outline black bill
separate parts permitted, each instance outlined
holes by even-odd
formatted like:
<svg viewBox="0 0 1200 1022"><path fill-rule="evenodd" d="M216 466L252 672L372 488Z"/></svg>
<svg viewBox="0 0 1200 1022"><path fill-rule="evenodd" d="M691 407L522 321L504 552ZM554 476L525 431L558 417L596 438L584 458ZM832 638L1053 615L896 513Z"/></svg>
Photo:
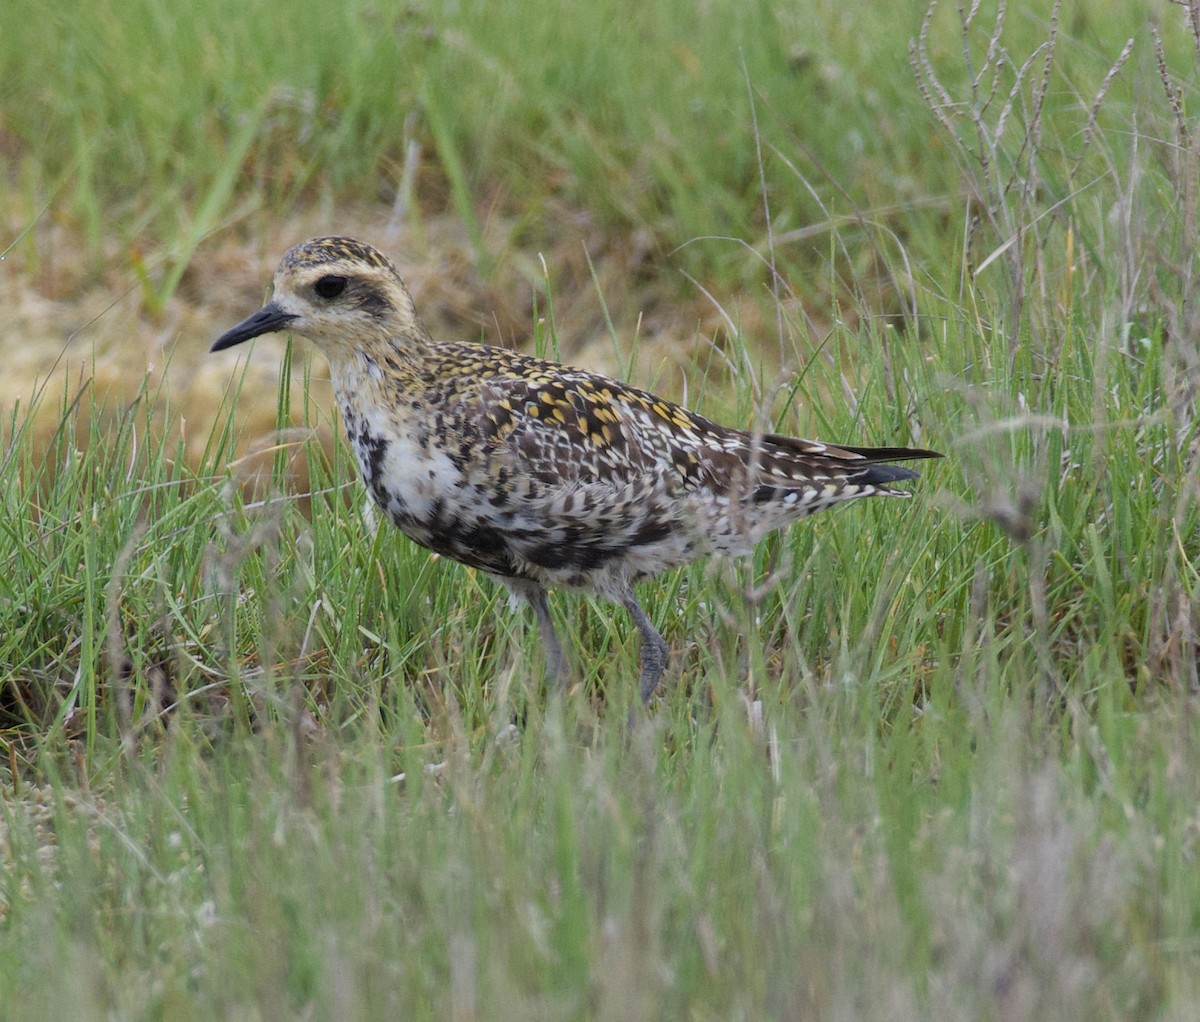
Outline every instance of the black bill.
<svg viewBox="0 0 1200 1022"><path fill-rule="evenodd" d="M209 351L216 352L229 348L257 336L281 330L297 317L293 314L285 312L274 302L270 302L260 310L219 337Z"/></svg>

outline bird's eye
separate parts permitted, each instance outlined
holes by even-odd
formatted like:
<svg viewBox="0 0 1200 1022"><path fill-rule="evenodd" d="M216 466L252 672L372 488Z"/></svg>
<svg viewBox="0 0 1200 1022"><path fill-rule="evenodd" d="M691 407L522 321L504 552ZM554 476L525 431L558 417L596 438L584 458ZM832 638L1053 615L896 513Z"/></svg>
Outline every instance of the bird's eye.
<svg viewBox="0 0 1200 1022"><path fill-rule="evenodd" d="M347 284L347 278L334 275L328 275L319 279L314 286L315 294L324 299L333 299L340 295L345 289Z"/></svg>

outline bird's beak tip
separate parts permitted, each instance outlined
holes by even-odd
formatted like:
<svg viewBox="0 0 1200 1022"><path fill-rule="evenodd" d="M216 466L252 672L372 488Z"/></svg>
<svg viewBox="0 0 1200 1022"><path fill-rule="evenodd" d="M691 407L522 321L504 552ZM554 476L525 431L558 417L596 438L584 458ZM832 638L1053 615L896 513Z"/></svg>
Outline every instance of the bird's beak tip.
<svg viewBox="0 0 1200 1022"><path fill-rule="evenodd" d="M283 329L296 318L295 314L286 312L272 301L260 310L220 336L211 347L209 352L218 352L237 345L255 337Z"/></svg>

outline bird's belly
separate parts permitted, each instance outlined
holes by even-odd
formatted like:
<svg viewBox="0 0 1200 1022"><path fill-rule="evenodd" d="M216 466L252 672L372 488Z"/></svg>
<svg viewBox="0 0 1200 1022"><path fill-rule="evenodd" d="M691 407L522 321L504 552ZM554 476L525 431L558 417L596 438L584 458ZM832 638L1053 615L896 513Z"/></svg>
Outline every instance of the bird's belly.
<svg viewBox="0 0 1200 1022"><path fill-rule="evenodd" d="M504 458L493 462L485 451L423 429L399 429L396 423L353 417L344 406L348 436L369 493L393 524L414 542L441 555L501 576L530 578L543 584L603 591L674 568L713 552L736 556L748 553L763 535L807 513L807 508L790 506L787 500L739 501L703 490L684 495L653 482L571 484L525 473Z"/></svg>
<svg viewBox="0 0 1200 1022"><path fill-rule="evenodd" d="M601 591L693 560L704 547L695 529L661 504L636 498L644 495L614 490L611 501L585 501L571 485L549 486L530 477L513 478L509 468L495 471L477 449L469 455L423 436L385 436L359 421L349 438L369 493L395 526L414 542L441 555L501 576L530 578L543 584Z"/></svg>
<svg viewBox="0 0 1200 1022"><path fill-rule="evenodd" d="M441 555L498 574L514 574L503 540L501 519L477 484L473 484L456 452L426 435L386 435L359 421L349 437L365 484L374 502L400 530L414 542Z"/></svg>

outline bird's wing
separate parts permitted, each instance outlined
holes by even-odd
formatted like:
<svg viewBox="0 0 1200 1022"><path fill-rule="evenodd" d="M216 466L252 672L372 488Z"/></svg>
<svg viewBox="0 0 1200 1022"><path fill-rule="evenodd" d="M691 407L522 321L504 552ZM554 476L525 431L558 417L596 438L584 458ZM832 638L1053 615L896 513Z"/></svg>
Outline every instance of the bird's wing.
<svg viewBox="0 0 1200 1022"><path fill-rule="evenodd" d="M522 562L569 575L591 572L634 551L667 542L685 526L686 510L678 498L684 478L665 452L662 439L614 396L615 382L589 375L556 373L549 377L495 377L483 380L456 395L456 417L467 435L482 448L475 469L479 483L489 493L494 513L505 515L504 541L518 568Z"/></svg>
<svg viewBox="0 0 1200 1022"><path fill-rule="evenodd" d="M522 562L566 573L591 572L640 548L636 569L648 574L666 565L683 562L706 543L697 513L727 517L730 500L755 513L747 534L757 535L837 501L871 493L904 493L887 485L915 473L875 462L926 454L897 448L870 450L729 429L647 393L600 376L555 367L553 372L525 372L482 379L455 393L455 416L469 441L479 445L474 484L489 494L490 513L504 516L504 542L518 567Z"/></svg>
<svg viewBox="0 0 1200 1022"><path fill-rule="evenodd" d="M652 477L674 494L701 489L732 495L738 492L749 498L763 487L826 489L829 485L880 486L916 477L916 472L887 463L936 456L933 452L915 449L854 447L724 427L669 401L602 376L574 371L532 378L492 378L479 385L480 430L497 455L518 458L523 470L548 483L624 485Z"/></svg>
<svg viewBox="0 0 1200 1022"><path fill-rule="evenodd" d="M511 461L521 472L548 485L567 484L573 486L597 484L615 488L655 479L672 489L678 473L671 456L671 440L665 423L660 425L631 398L643 395L605 378L583 373L570 373L548 378L491 378L478 385L477 429L493 458Z"/></svg>

